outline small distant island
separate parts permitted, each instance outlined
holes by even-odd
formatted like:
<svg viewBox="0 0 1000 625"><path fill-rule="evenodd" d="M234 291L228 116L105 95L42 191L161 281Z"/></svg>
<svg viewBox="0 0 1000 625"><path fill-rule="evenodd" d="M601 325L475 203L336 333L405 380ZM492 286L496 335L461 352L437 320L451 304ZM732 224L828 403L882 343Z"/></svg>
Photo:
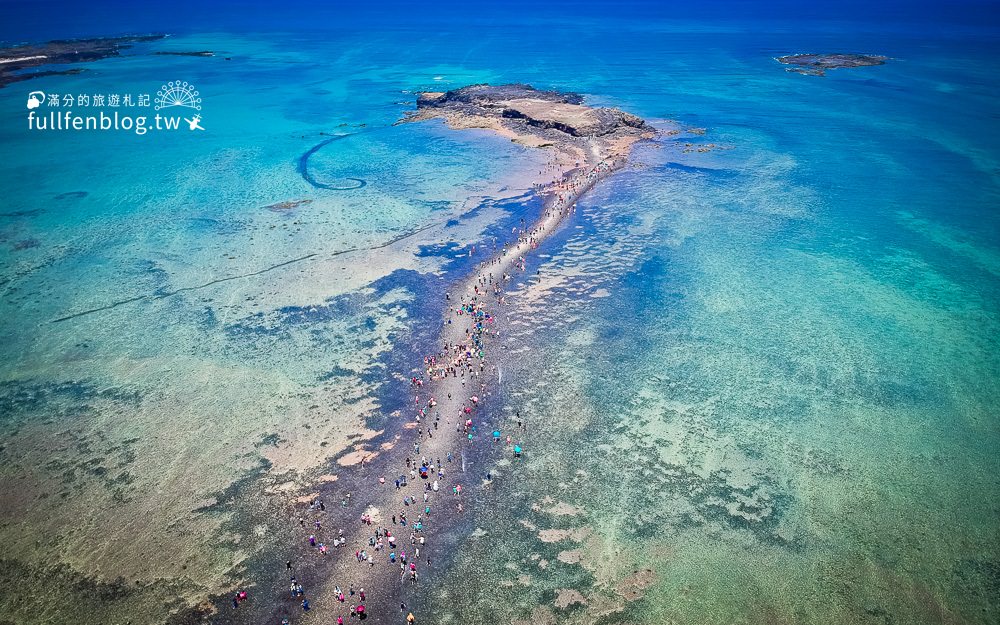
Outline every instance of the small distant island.
<svg viewBox="0 0 1000 625"><path fill-rule="evenodd" d="M45 76L81 73L82 69L78 68L63 70L48 70L33 72L21 72L21 70L50 65L89 62L119 55L122 50L130 48L134 43L154 41L165 38L166 34L144 35L61 40L55 40L40 44L29 44L0 48L0 88L12 83Z"/></svg>
<svg viewBox="0 0 1000 625"><path fill-rule="evenodd" d="M889 57L878 55L837 53L829 54L795 54L777 57L777 61L785 65L791 65L785 70L806 75L821 76L825 75L826 70L881 65L885 64Z"/></svg>
<svg viewBox="0 0 1000 625"><path fill-rule="evenodd" d="M656 130L639 117L615 108L586 106L580 94L537 89L527 84L488 85L476 84L445 92L425 92L417 94L416 110L408 113L401 123L441 118L453 129L479 128L488 129L528 147L552 148L568 162L596 162L602 158L626 156L635 142L656 136Z"/></svg>
<svg viewBox="0 0 1000 625"><path fill-rule="evenodd" d="M162 56L182 56L205 57L211 57L215 56L214 51L204 50L200 51L157 51L152 54Z"/></svg>

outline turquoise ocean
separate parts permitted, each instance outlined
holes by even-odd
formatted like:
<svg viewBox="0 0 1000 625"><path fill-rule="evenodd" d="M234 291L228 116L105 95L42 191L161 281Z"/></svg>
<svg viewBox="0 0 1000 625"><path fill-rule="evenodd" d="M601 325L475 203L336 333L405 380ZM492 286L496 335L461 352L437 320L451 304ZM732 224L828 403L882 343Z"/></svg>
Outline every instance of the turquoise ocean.
<svg viewBox="0 0 1000 625"><path fill-rule="evenodd" d="M346 449L356 428L383 430L391 403L388 385L440 312L419 286L457 280L470 269L463 255L534 209L527 180L543 168L547 156L480 131L454 131L437 122L395 125L419 93L478 83L521 82L584 94L590 104L616 106L659 124L705 129L703 134L640 145L631 166L581 199L577 215L541 246L510 298L512 322L494 419L505 426L522 417L530 430L524 463L486 459L507 488L486 489L423 601L441 622L820 623L996 623L1000 618L1000 156L996 66L1000 45L995 23L953 24L922 16L904 22L783 16L673 19L666 12L532 16L528 8L476 20L458 13L408 20L399 6L386 19L298 15L279 20L206 8L191 22L165 11L142 21L106 13L63 28L37 17L2 32L8 41L163 31L171 36L83 66L85 73L19 82L0 89L0 463L0 528L9 570L44 580L53 563L66 564L59 580L135 577L154 609L165 597L214 590L254 555L235 547L220 493L245 479L267 479L270 489L328 472L329 449ZM154 93L167 81L187 81L200 91L203 132L29 131L26 93ZM835 70L820 78L787 72L773 57L795 52L861 52L890 56L884 66ZM63 612L2 592L0 604L20 624ZM191 545L170 558L144 558L178 544ZM213 57L158 55L154 52L202 50Z"/></svg>

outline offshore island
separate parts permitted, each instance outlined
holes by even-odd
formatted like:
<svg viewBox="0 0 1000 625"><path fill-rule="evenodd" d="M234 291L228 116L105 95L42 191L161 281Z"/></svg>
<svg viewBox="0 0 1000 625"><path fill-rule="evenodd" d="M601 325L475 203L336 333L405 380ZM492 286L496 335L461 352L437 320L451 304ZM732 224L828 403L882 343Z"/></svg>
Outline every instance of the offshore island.
<svg viewBox="0 0 1000 625"><path fill-rule="evenodd" d="M73 68L65 70L43 70L32 72L23 71L39 67L90 62L120 55L134 44L161 40L165 38L166 34L151 34L113 37L55 40L39 44L25 44L0 48L0 88L15 82L48 76L81 73L83 68Z"/></svg>
<svg viewBox="0 0 1000 625"><path fill-rule="evenodd" d="M154 42L166 39L169 35L158 33L152 34L53 40L42 43L21 44L0 48L0 89L13 83L50 76L81 74L86 70L80 66L67 69L47 69L52 66L87 63L120 56L137 44ZM216 52L209 50L159 50L151 53L156 56L214 57Z"/></svg>
<svg viewBox="0 0 1000 625"><path fill-rule="evenodd" d="M890 58L879 55L848 53L829 53L827 54L795 54L782 56L775 59L781 64L791 66L786 68L786 71L815 76L824 76L826 71L832 69L851 68L882 65Z"/></svg>
<svg viewBox="0 0 1000 625"><path fill-rule="evenodd" d="M640 118L615 108L586 106L579 94L537 89L525 84L488 85L479 84L445 92L425 92L417 94L416 110L408 114L401 122L412 122L441 117L453 129L481 128L491 130L519 144L532 147L553 149L561 163L573 165L608 158L624 157L637 140L653 138L657 132Z"/></svg>

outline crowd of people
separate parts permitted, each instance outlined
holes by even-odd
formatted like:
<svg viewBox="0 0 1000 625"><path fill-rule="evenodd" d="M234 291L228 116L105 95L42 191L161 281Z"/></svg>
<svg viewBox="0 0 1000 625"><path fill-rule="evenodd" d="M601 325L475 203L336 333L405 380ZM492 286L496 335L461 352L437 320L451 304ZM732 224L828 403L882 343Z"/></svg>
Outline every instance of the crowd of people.
<svg viewBox="0 0 1000 625"><path fill-rule="evenodd" d="M576 198L620 162L608 158L584 170L578 170L553 184L542 218L531 229L523 222L513 230L517 237L480 264L478 273L454 302L451 292L443 295L448 310L439 351L424 356L422 370L408 379L414 402L401 433L412 432L412 454L400 460L399 470L373 478L365 510L354 516L359 527L333 530L324 526L326 504L314 498L307 510L313 521L298 518L304 541L317 558L330 557L329 544L334 548L333 557L341 558L345 578L365 580L372 593L383 593L379 606L384 610L386 596L408 587L417 588L423 568L432 566L430 528L440 515L463 513L464 446L488 439L494 447L507 447L513 456L521 457L523 442L515 442L514 436L523 436L528 426L518 412L516 429L512 424L508 433L494 428L481 437L480 412L489 393L487 352L488 339L499 336L493 305L503 307L505 286L513 277L514 270L525 270L525 256L562 218L574 212ZM334 586L332 603L328 593L312 598L328 619L342 625L345 619L366 619L372 611L367 590L359 585ZM314 608L290 560L286 564L291 599L306 613ZM417 616L401 601L399 618L407 623L417 623ZM246 599L245 590L232 599L234 610ZM351 493L345 493L340 507L351 508ZM353 563L343 551L350 541L353 549ZM394 514L382 509L386 501L393 501ZM460 467L455 461L456 448L463 454ZM390 621L392 616L380 613L379 620ZM485 473L486 482L492 482L492 473ZM398 583L390 571L398 571ZM282 625L290 625L290 617Z"/></svg>

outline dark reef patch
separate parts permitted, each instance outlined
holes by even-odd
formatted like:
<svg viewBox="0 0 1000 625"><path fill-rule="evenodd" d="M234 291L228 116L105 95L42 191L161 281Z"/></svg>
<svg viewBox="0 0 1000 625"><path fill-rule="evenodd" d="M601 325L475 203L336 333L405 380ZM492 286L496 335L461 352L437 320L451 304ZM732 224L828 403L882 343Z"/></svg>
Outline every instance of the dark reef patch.
<svg viewBox="0 0 1000 625"><path fill-rule="evenodd" d="M273 212L283 212L305 205L309 204L314 200L310 199L300 199L298 200L288 200L271 204L263 207L264 208Z"/></svg>
<svg viewBox="0 0 1000 625"><path fill-rule="evenodd" d="M30 209L26 210L15 211L4 213L0 213L0 217L9 218L14 218L35 216L44 213L44 209Z"/></svg>
<svg viewBox="0 0 1000 625"><path fill-rule="evenodd" d="M356 374L355 372L338 366L334 366L326 372L319 376L318 381L323 382L339 377L348 378Z"/></svg>
<svg viewBox="0 0 1000 625"><path fill-rule="evenodd" d="M969 558L958 562L953 569L951 584L957 595L965 598L969 605L983 605L983 615L989 623L1000 622L1000 562L984 558Z"/></svg>
<svg viewBox="0 0 1000 625"><path fill-rule="evenodd" d="M418 252L416 254L417 257L446 257L455 255L464 247L455 242L446 242L446 243L423 245L419 246ZM448 221L450 226L452 221Z"/></svg>
<svg viewBox="0 0 1000 625"><path fill-rule="evenodd" d="M71 191L67 192L61 193L53 197L57 200L76 199L87 197L89 193L86 191Z"/></svg>
<svg viewBox="0 0 1000 625"><path fill-rule="evenodd" d="M93 622L124 623L136 615L136 606L159 600L163 604L165 597L181 595L191 584L180 581L167 582L133 583L121 577L109 580L100 579L75 570L64 564L34 567L13 559L2 559L0 563L0 586L11 589L44 588L44 592L18 592L0 593L0 613L18 623L34 622L39 614L46 614L50 609L49 604L59 597L59 601L72 600L74 611L94 617Z"/></svg>
<svg viewBox="0 0 1000 625"><path fill-rule="evenodd" d="M314 146L301 155L298 162L297 169L299 173L307 183L316 188L331 190L352 190L362 188L368 184L365 180L358 178L347 177L346 180L354 181L355 185L343 186L338 186L318 181L309 171L309 161L310 157L323 148L331 143L353 136L352 134L344 134L325 140Z"/></svg>
<svg viewBox="0 0 1000 625"><path fill-rule="evenodd" d="M32 238L31 238L18 241L13 245L12 250L19 251L39 247L41 244L39 240Z"/></svg>
<svg viewBox="0 0 1000 625"><path fill-rule="evenodd" d="M420 202L423 205L428 207L432 211L438 211L450 209L454 202L447 200L425 200Z"/></svg>
<svg viewBox="0 0 1000 625"><path fill-rule="evenodd" d="M141 400L140 391L121 388L110 388L100 389L90 382L80 381L71 381L56 383L39 383L26 380L0 381L0 414L8 417L30 411L48 410L54 405L72 404L79 405L98 399L105 399L133 406L138 405Z"/></svg>

